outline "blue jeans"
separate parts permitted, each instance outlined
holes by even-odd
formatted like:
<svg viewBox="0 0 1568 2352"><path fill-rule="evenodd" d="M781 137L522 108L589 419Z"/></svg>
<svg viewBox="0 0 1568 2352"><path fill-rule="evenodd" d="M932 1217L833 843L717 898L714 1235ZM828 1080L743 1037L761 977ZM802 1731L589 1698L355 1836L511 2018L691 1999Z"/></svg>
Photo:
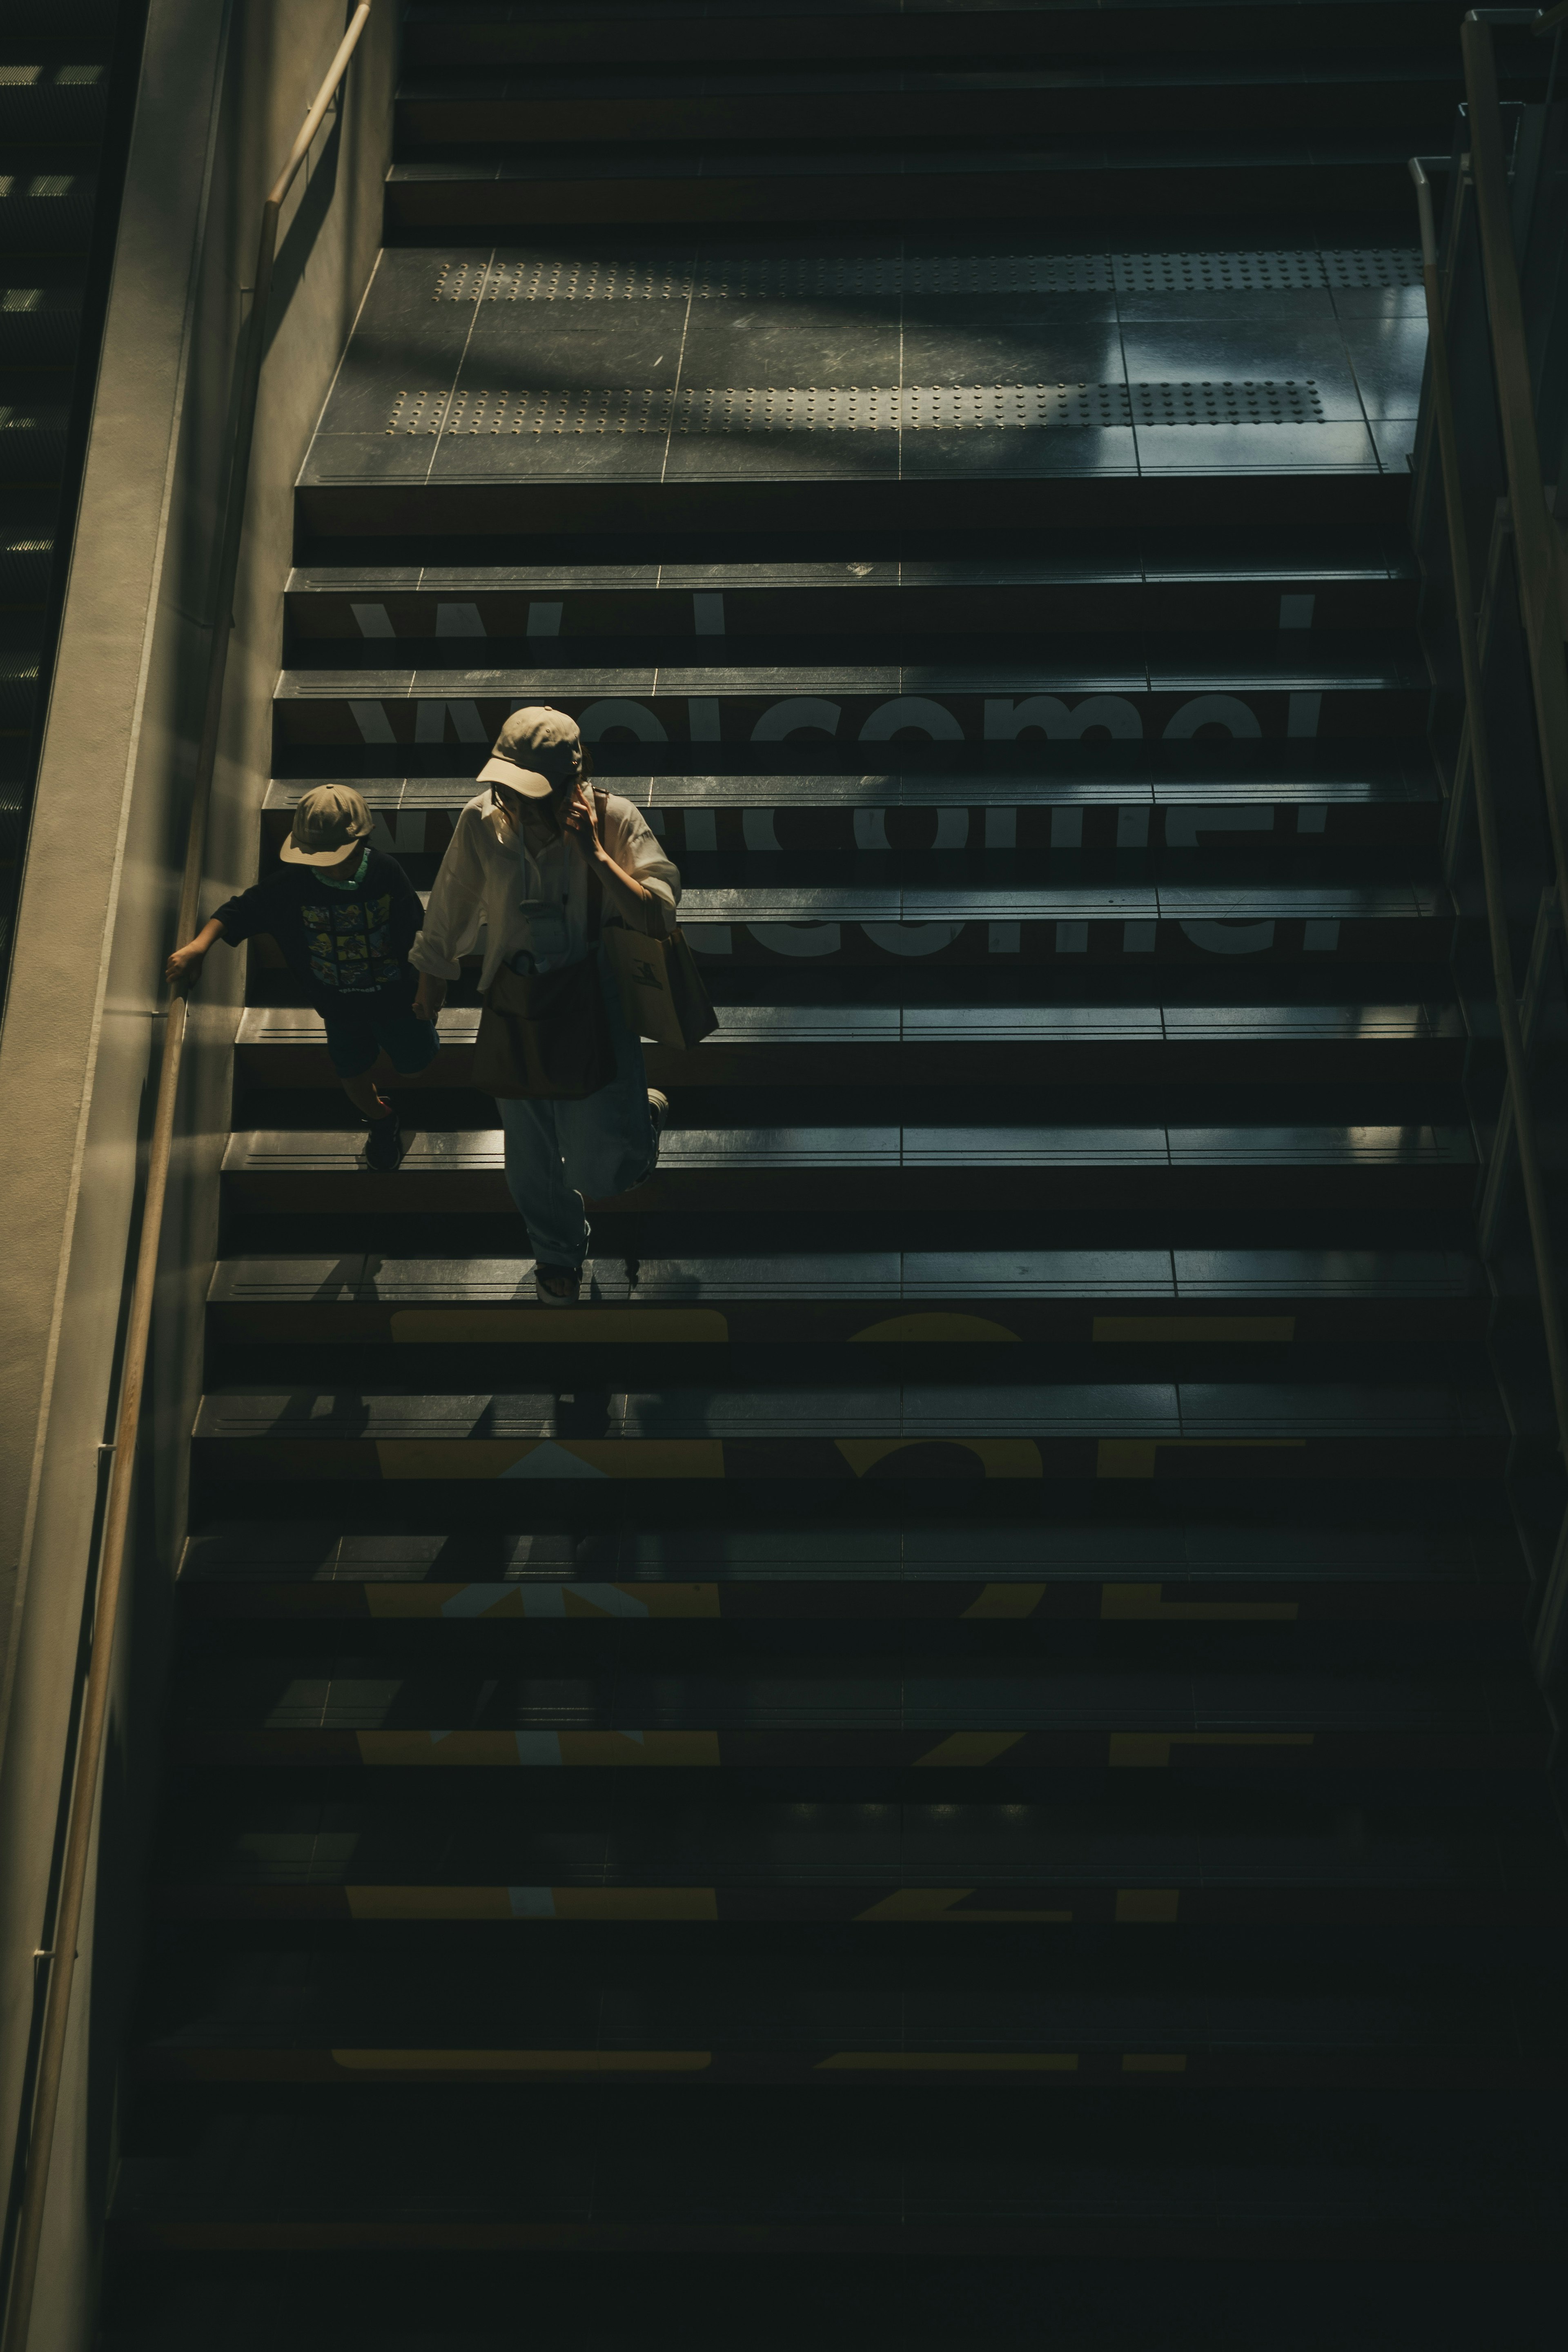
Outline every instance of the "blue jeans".
<svg viewBox="0 0 1568 2352"><path fill-rule="evenodd" d="M583 1195L607 1199L644 1181L654 1164L654 1144L641 1044L626 1024L601 949L598 976L616 1052L616 1077L594 1094L578 1099L499 1099L497 1107L505 1139L505 1173L512 1198L525 1223L535 1258L548 1266L578 1266L584 1261L591 1234Z"/></svg>

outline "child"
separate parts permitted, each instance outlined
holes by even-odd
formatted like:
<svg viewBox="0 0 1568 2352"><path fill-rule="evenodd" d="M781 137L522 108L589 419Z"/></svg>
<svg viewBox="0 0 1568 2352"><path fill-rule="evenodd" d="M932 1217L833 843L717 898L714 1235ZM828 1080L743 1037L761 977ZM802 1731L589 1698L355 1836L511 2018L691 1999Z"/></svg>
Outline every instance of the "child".
<svg viewBox="0 0 1568 2352"><path fill-rule="evenodd" d="M419 898L395 859L367 845L373 824L362 795L347 786L322 785L306 793L298 805L279 871L225 903L190 942L169 956L165 978L195 985L207 950L220 936L233 947L260 931L270 934L325 1023L328 1052L346 1093L369 1129L363 1152L367 1167L383 1173L395 1171L406 1149L396 1110L377 1090L369 1074L383 1049L399 1073L409 1076L427 1067L439 1050L437 1028L412 1010L416 981L407 955L423 919Z"/></svg>

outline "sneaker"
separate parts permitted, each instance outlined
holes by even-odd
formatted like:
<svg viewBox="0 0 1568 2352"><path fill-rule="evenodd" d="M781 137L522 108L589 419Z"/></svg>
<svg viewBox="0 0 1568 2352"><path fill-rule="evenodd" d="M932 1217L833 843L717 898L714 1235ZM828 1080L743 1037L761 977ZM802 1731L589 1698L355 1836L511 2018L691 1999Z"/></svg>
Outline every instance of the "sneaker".
<svg viewBox="0 0 1568 2352"><path fill-rule="evenodd" d="M583 1268L540 1265L536 1263L534 1272L536 1299L542 1306L557 1307L577 1304L580 1297ZM557 1286L553 1288L546 1286L546 1276Z"/></svg>
<svg viewBox="0 0 1568 2352"><path fill-rule="evenodd" d="M668 1097L659 1090L648 1088L647 1097L653 1142L653 1148L650 1170L658 1164L662 1136L668 1117L669 1108Z"/></svg>
<svg viewBox="0 0 1568 2352"><path fill-rule="evenodd" d="M397 1111L392 1108L378 1119L365 1122L367 1131L363 1157L366 1167L376 1172L395 1172L406 1150L406 1139L403 1134Z"/></svg>

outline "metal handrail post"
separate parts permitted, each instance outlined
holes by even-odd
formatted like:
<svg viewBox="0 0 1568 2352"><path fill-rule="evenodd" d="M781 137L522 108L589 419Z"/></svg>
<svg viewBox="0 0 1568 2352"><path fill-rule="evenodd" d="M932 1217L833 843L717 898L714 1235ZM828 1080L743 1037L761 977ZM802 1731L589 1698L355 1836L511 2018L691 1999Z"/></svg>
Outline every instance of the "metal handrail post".
<svg viewBox="0 0 1568 2352"><path fill-rule="evenodd" d="M1417 161L1409 163L1420 212L1433 398L1447 520L1457 625L1470 733L1472 786L1481 852L1487 917L1502 1043L1537 1281L1560 1448L1568 1465L1568 1353L1512 968L1479 665L1446 334L1436 269L1436 244L1428 180Z"/></svg>
<svg viewBox="0 0 1568 2352"><path fill-rule="evenodd" d="M1520 1004L1521 1033L1528 1065L1532 1061L1543 1005L1552 982L1560 923L1555 890L1549 887L1542 892ZM1476 1222L1484 1256L1493 1255L1504 1198L1517 1152L1511 1092L1504 1087Z"/></svg>
<svg viewBox="0 0 1568 2352"><path fill-rule="evenodd" d="M1483 675L1497 610L1501 572L1504 562L1511 564L1511 520L1506 498L1497 501L1486 561L1484 583L1476 620L1477 650ZM1451 871L1468 807L1469 776L1469 723L1468 710L1463 714L1451 782L1444 841L1445 871Z"/></svg>
<svg viewBox="0 0 1568 2352"><path fill-rule="evenodd" d="M1568 908L1568 686L1556 555L1544 501L1520 283L1515 257L1489 17L1533 22L1533 13L1470 11L1460 28L1469 115L1471 170L1497 388L1499 414L1515 540L1521 608L1529 657L1559 902ZM1429 190L1425 202L1424 226L1431 212Z"/></svg>
<svg viewBox="0 0 1568 2352"><path fill-rule="evenodd" d="M1448 227L1447 272L1441 289L1446 318L1451 302L1464 235L1470 188L1468 152L1458 153L1454 159L1455 181ZM1411 507L1412 527L1417 527L1429 494L1432 466L1432 436L1428 431L1418 447Z"/></svg>
<svg viewBox="0 0 1568 2352"><path fill-rule="evenodd" d="M68 1825L60 1880L3 2352L26 2352L29 2333L106 1724L155 1287L187 1010L184 987L172 992L163 1043L142 1224L122 1362L89 1659L79 1720ZM361 0L283 168L264 202L212 605L204 716L195 778L176 938L186 939L195 929L221 712L266 326L281 205L318 131L370 16L372 0Z"/></svg>

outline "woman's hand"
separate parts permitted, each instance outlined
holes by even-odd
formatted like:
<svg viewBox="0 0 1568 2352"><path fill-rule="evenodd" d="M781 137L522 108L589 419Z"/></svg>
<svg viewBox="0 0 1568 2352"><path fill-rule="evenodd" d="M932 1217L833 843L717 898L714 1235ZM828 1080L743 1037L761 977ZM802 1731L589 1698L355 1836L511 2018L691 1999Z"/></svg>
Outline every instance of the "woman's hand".
<svg viewBox="0 0 1568 2352"><path fill-rule="evenodd" d="M419 976L411 1011L416 1019L434 1023L447 995L447 982L440 976L422 971Z"/></svg>
<svg viewBox="0 0 1568 2352"><path fill-rule="evenodd" d="M562 820L563 830L588 865L605 858L606 853L598 831L596 804L591 791L579 779L574 784Z"/></svg>
<svg viewBox="0 0 1568 2352"><path fill-rule="evenodd" d="M563 829L576 846L584 862L596 868L600 882L612 903L623 915L637 911L649 904L651 895L636 877L628 874L611 857L598 832L597 805L591 791L579 780L563 819Z"/></svg>

